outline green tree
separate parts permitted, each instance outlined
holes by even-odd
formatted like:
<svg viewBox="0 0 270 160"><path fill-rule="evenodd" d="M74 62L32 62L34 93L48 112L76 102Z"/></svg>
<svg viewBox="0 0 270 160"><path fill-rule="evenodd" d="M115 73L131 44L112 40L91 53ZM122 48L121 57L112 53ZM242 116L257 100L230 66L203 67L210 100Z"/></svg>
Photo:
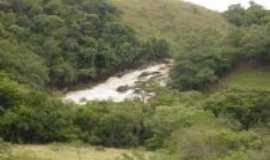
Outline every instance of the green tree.
<svg viewBox="0 0 270 160"><path fill-rule="evenodd" d="M226 18L233 24L239 27L244 26L250 26L255 24L257 25L261 25L266 23L269 16L270 16L270 12L264 9L263 6L259 5L252 1L250 3L250 7L246 9L239 4L234 5L230 6L228 10L224 13L225 18Z"/></svg>
<svg viewBox="0 0 270 160"><path fill-rule="evenodd" d="M20 85L14 81L12 81L9 77L8 79L8 75L0 72L0 109L0 113L3 114L5 110L20 104L23 103L24 99L26 96L28 92L27 88Z"/></svg>
<svg viewBox="0 0 270 160"><path fill-rule="evenodd" d="M270 112L269 103L269 93L261 91L252 91L230 90L232 91L227 91L219 93L211 97L210 100L206 103L205 108L208 110L212 111L216 117L219 117L223 115L228 116L226 117L232 118L240 122L242 126L242 129L246 129L247 130L253 127L261 125L266 125L266 127L269 127L268 124L270 121L269 116Z"/></svg>
<svg viewBox="0 0 270 160"><path fill-rule="evenodd" d="M193 49L187 54L182 55L176 60L176 64L171 74L171 80L172 78L171 84L172 86L181 90L196 90L207 89L208 85L218 82L219 78L229 71L232 66L232 60L231 60L234 55L234 49L226 48L204 47L206 48Z"/></svg>
<svg viewBox="0 0 270 160"><path fill-rule="evenodd" d="M1 117L0 130L0 134L4 139L12 142L21 143L44 143L57 141L62 142L66 142L71 140L77 136L74 136L75 128L73 128L71 116L73 112L68 107L64 105L60 102L52 99L48 99L45 94L35 93L31 93L28 97L26 103L18 105L7 111Z"/></svg>

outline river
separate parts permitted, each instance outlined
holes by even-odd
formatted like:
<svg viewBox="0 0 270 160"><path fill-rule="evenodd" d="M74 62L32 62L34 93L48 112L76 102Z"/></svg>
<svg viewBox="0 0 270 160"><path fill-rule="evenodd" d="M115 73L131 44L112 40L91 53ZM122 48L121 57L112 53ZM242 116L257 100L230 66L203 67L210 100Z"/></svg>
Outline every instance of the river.
<svg viewBox="0 0 270 160"><path fill-rule="evenodd" d="M157 64L143 68L135 70L131 70L125 73L116 75L111 77L104 82L97 85L91 88L76 91L72 91L66 94L64 98L65 101L70 101L79 104L84 104L90 101L105 101L122 102L126 100L131 100L135 98L140 98L144 93L148 98L154 96L154 93L146 93L141 91L139 92L136 84L140 82L157 81L161 85L166 85L168 78L170 67L171 65L163 63L164 64Z"/></svg>

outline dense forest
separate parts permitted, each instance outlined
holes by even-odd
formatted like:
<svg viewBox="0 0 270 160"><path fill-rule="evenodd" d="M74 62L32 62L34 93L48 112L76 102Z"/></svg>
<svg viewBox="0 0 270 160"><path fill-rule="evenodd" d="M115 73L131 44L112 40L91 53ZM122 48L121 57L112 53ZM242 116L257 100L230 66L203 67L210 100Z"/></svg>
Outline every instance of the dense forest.
<svg viewBox="0 0 270 160"><path fill-rule="evenodd" d="M237 65L243 63L251 63L267 68L270 58L270 11L255 3L251 2L251 6L246 9L239 5L232 5L222 16L232 25L231 30L226 36L222 36L218 39L209 35L202 38L194 35L185 37L189 44L184 46L176 53L171 53L171 44L164 39L152 38L145 40L138 39L136 31L120 21L122 13L108 1L104 0L0 0L0 138L0 160L24 160L28 157L17 157L10 152L13 144L45 144L57 142L67 144L77 142L104 147L127 148L141 148L154 154L148 158L142 155L124 156L121 160L216 160L270 160L270 94L269 90L259 89L225 88L217 87L229 73L233 72ZM147 104L138 100L117 103L111 102L90 102L85 105L63 102L60 97L54 97L48 92L51 87L60 89L105 78L124 68L130 68L154 61L159 61L169 57L173 58L175 63L170 75L170 81L167 87L163 87L153 82L145 86L146 90L157 93Z"/></svg>
<svg viewBox="0 0 270 160"><path fill-rule="evenodd" d="M133 30L119 22L119 13L114 7L104 0L82 0L78 1L68 0L2 0L0 3L1 12L0 16L1 48L0 54L1 58L0 64L1 70L9 74L11 78L19 82L23 82L36 88L43 88L49 85L57 87L65 87L83 82L99 79L106 75L111 74L122 68L131 67L142 63L147 59L158 59L164 56L168 56L168 44L163 40L152 39L147 42L139 42L135 37Z"/></svg>

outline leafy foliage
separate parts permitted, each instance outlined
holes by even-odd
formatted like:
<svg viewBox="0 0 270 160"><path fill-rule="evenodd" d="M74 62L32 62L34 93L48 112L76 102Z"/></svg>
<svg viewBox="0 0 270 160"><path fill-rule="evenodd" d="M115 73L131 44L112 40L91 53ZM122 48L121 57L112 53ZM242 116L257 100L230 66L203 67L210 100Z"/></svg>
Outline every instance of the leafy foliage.
<svg viewBox="0 0 270 160"><path fill-rule="evenodd" d="M6 111L1 118L0 129L0 133L2 137L6 140L13 142L22 143L26 142L37 143L43 143L55 141L66 141L71 140L73 135L74 131L70 117L72 113L65 105L54 100L47 99L45 95L38 93L31 93L31 98L27 99L27 103L16 106Z"/></svg>
<svg viewBox="0 0 270 160"><path fill-rule="evenodd" d="M213 112L217 117L223 115L225 115L238 121L241 123L243 129L249 129L256 126L261 125L265 125L265 127L268 127L270 121L269 116L270 118L270 110L269 106L270 100L270 96L268 92L250 90L252 91L243 91L231 90L233 91L222 92L215 95L208 101L205 108Z"/></svg>
<svg viewBox="0 0 270 160"><path fill-rule="evenodd" d="M81 141L85 143L110 147L132 147L143 146L151 150L166 149L158 152L163 156L151 157L152 159L209 160L269 160L269 154L270 94L264 90L230 90L217 93L209 96L197 91L181 92L167 88L154 88L150 85L145 85L148 90L152 89L158 94L146 104L138 101L118 103L108 102L94 102L81 106L65 103L60 100L49 95L41 89L51 85L62 87L98 78L116 71L122 67L130 67L151 60L159 60L167 57L170 51L170 47L166 40L154 38L144 43L137 40L134 31L120 23L118 19L120 13L106 1L94 0L1 0L0 5L0 116L0 137L7 141L15 143L43 143ZM233 67L234 63L247 58L261 62L269 62L269 40L267 36L269 32L268 11L253 3L250 8L244 9L239 6L232 7L224 16L238 27L225 39L216 39L219 34L214 30L206 30L198 35L193 32L187 37L187 42L180 51L181 55L175 60L175 66L172 73L172 86L181 90L200 90L208 88L209 84L217 83ZM0 158L9 158L9 146L0 141ZM134 159L127 156L122 159ZM138 156L138 160L146 158ZM194 14L200 10L194 10Z"/></svg>
<svg viewBox="0 0 270 160"><path fill-rule="evenodd" d="M270 12L264 9L263 6L261 6L252 1L250 1L250 7L247 9L246 9L239 4L233 5L232 4L226 12L225 10L224 16L233 24L237 26L250 26L256 24L256 25L260 25L264 24L268 20Z"/></svg>
<svg viewBox="0 0 270 160"><path fill-rule="evenodd" d="M5 0L0 2L3 9L0 13L0 29L1 33L0 40L0 68L11 74L13 79L29 84L37 88L42 88L48 85L52 85L58 87L63 87L94 79L114 72L123 67L130 67L142 63L145 58L160 58L168 54L167 43L162 41L157 41L157 46L151 42L147 43L147 50L144 45L135 38L135 33L133 30L119 22L119 12L110 4L105 0L82 0L77 2L66 0L21 0L23 1L13 0L9 1ZM148 49L152 49L154 53L148 53Z"/></svg>
<svg viewBox="0 0 270 160"><path fill-rule="evenodd" d="M171 76L172 80L172 86L181 90L199 90L208 89L210 84L216 83L238 63L244 62L247 63L251 62L266 65L269 61L269 45L270 41L269 36L270 12L254 2L251 2L250 7L246 9L239 5L233 5L224 13L224 17L229 21L236 26L226 38L222 39L215 39L215 42L211 36L206 36L202 39L191 36L190 41L191 45L184 49L185 55L178 57ZM209 35L213 35L210 31Z"/></svg>
<svg viewBox="0 0 270 160"><path fill-rule="evenodd" d="M2 73L0 71L0 103L0 113L3 114L3 112L7 109L20 104L23 103L26 97L28 91L27 91L26 87L22 86L15 82L11 80L10 79L7 75L8 74Z"/></svg>
<svg viewBox="0 0 270 160"><path fill-rule="evenodd" d="M192 89L199 90L206 89L210 83L211 84L216 83L219 79L221 77L231 69L233 64L232 58L235 51L229 48L206 47L204 48L197 48L192 50L187 54L177 57L176 64L171 74L172 81L171 84L172 86L181 90L194 90Z"/></svg>

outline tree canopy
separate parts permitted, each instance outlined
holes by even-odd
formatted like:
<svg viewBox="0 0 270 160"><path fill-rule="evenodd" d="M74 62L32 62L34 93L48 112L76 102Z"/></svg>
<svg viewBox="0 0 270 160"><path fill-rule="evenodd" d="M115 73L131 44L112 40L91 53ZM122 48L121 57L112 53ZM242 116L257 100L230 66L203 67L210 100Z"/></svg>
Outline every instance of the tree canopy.
<svg viewBox="0 0 270 160"><path fill-rule="evenodd" d="M90 80L113 73L122 67L129 67L143 62L144 59L164 56L153 55L147 54L150 48L154 50L155 54L159 54L158 50L164 55L168 56L167 43L162 41L156 46L149 42L147 45L137 40L133 30L120 22L120 12L106 0L81 0L77 1L69 0L2 0L0 4L1 9L0 14L0 68L11 74L11 77L20 82L26 83L30 84L36 88L43 88L47 85L62 87L71 85Z"/></svg>

